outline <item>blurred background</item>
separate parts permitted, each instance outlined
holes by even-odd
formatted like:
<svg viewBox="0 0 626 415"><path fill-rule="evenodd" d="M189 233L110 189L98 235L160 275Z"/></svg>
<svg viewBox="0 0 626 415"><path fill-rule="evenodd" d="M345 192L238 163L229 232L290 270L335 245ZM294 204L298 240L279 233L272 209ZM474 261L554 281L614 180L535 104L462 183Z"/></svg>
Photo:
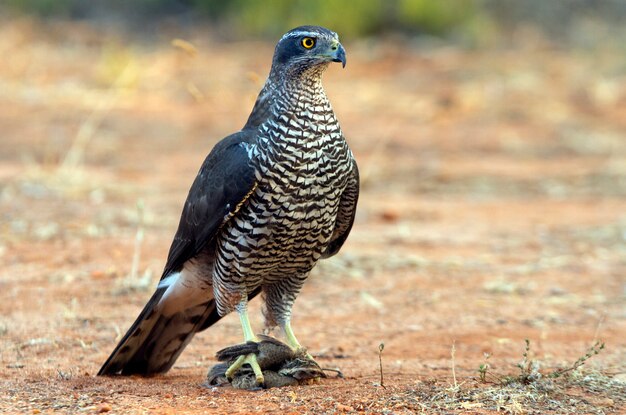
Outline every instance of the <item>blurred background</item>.
<svg viewBox="0 0 626 415"><path fill-rule="evenodd" d="M347 52L347 67L331 66L325 75L325 87L362 172L362 194L355 227L341 254L318 265L294 308L294 327L300 339L329 365L339 365L355 378L346 384L376 377L378 344L384 342L392 381L409 384L428 376L447 376L451 343L456 342L457 376L470 379L488 354L492 368L506 373L520 359L525 337L532 340L534 354L548 366L574 360L599 338L608 344L592 367L608 375L623 374L626 357L626 155L626 2L619 0L474 0L234 1L187 0L3 0L0 5L0 379L23 408L33 408L17 379L29 379L30 392L50 400L49 378L62 388L67 374L93 374L150 296L162 269L187 191L204 157L219 139L242 127L268 72L275 43L285 31L301 24L321 24L338 32ZM197 337L173 369L193 379L202 377L214 351L240 340L239 322L230 315L212 332ZM253 325L262 327L258 303L253 304Z"/></svg>
<svg viewBox="0 0 626 415"><path fill-rule="evenodd" d="M213 35L225 39L242 39L250 36L265 39L273 39L304 21L330 27L340 27L343 38L350 39L389 34L402 34L413 37L434 37L457 42L463 45L481 46L505 43L523 27L528 26L543 33L553 41L586 46L609 43L620 45L626 6L621 0L567 0L559 2L499 0L434 1L426 0L357 0L350 2L331 0L310 1L298 0L272 0L268 3L249 0L236 0L225 2L214 0L141 0L130 2L119 0L57 0L4 0L0 6L5 17L33 16L46 20L63 20L80 21L102 26L113 26L150 36L162 34L168 25L182 31L192 29L198 25L210 28Z"/></svg>

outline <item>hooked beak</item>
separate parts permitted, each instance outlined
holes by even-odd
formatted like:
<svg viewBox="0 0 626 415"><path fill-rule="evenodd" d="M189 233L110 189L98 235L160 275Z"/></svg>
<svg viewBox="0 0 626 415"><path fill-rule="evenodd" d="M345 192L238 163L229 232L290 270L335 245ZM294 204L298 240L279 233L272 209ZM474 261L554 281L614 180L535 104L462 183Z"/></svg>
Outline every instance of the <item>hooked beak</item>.
<svg viewBox="0 0 626 415"><path fill-rule="evenodd" d="M331 48L331 52L330 56L332 61L335 62L340 62L342 63L342 67L345 68L346 64L346 55L344 47L338 42L336 42Z"/></svg>

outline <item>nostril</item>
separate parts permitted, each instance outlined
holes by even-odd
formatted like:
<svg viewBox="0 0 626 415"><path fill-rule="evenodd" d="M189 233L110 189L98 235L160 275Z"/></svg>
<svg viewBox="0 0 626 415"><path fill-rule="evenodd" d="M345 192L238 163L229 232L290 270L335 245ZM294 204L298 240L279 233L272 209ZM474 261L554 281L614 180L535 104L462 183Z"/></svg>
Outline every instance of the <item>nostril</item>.
<svg viewBox="0 0 626 415"><path fill-rule="evenodd" d="M332 48L332 50L336 50L339 48L336 46L332 46L331 50Z"/></svg>

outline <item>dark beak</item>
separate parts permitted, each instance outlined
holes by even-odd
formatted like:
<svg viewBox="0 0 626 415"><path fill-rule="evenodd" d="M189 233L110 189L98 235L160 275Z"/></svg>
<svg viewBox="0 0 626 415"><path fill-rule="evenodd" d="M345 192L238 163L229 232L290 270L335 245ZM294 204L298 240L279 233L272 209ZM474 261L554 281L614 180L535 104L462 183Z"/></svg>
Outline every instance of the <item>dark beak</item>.
<svg viewBox="0 0 626 415"><path fill-rule="evenodd" d="M334 62L340 62L342 63L342 67L345 68L346 64L346 55L344 47L339 43L338 43L333 47L332 60Z"/></svg>

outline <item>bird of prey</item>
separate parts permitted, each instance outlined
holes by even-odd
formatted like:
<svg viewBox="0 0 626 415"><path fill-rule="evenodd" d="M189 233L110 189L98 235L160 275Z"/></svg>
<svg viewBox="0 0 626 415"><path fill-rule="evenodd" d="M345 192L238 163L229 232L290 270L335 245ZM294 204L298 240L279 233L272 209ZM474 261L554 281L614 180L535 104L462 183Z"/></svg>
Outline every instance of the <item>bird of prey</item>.
<svg viewBox="0 0 626 415"><path fill-rule="evenodd" d="M249 322L247 306L249 300L262 292L265 305L264 315L268 327L280 326L289 345L295 350L302 348L290 325L292 306L305 280L319 259L330 257L338 252L352 228L359 191L358 169L322 85L322 74L332 61L346 64L346 55L336 33L320 26L301 26L286 33L276 45L269 76L256 101L248 120L242 129L218 142L204 161L189 191L161 279L153 296L99 371L98 375L133 374L147 375L167 372L195 334L213 325L223 316L232 311L239 313L245 342L258 341ZM228 368L226 375L231 378L245 363L254 369L257 383L263 384L263 375L253 353L241 356Z"/></svg>

